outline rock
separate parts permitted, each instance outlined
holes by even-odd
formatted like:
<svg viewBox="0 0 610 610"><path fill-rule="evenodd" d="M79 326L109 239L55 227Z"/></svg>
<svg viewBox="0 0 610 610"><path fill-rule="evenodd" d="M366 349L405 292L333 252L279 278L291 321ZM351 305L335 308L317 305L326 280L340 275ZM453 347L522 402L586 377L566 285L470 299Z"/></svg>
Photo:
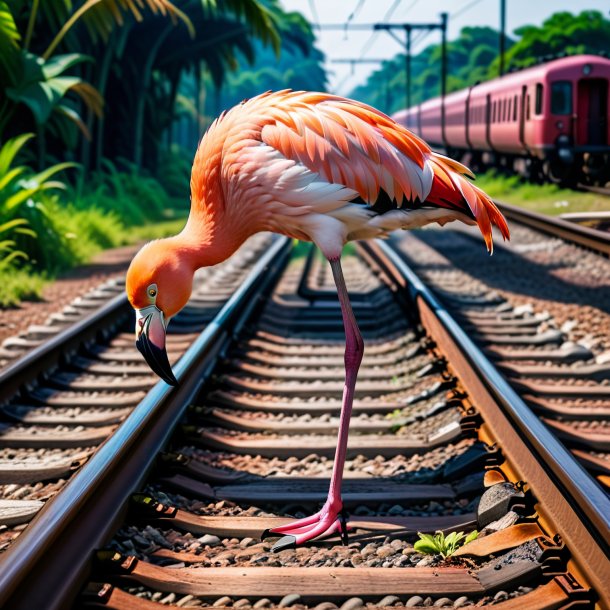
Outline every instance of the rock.
<svg viewBox="0 0 610 610"><path fill-rule="evenodd" d="M251 603L250 600L246 599L245 597L234 602L233 607L238 608L240 608L251 607Z"/></svg>
<svg viewBox="0 0 610 610"><path fill-rule="evenodd" d="M233 606L233 599L227 596L223 596L215 601L212 605L214 606L212 607Z"/></svg>
<svg viewBox="0 0 610 610"><path fill-rule="evenodd" d="M428 555L417 562L416 565L418 567L424 567L428 566L433 563L434 559L434 555Z"/></svg>
<svg viewBox="0 0 610 610"><path fill-rule="evenodd" d="M485 527L482 531L483 535L487 535L491 533L505 529L516 523L520 516L515 511L510 511L501 518L496 521L489 523Z"/></svg>
<svg viewBox="0 0 610 610"><path fill-rule="evenodd" d="M419 552L415 550L413 546L408 546L402 550L402 555L411 555L416 553Z"/></svg>
<svg viewBox="0 0 610 610"><path fill-rule="evenodd" d="M219 563L225 561L229 563L234 563L235 558L235 554L232 550L227 550L220 553L211 560L215 563Z"/></svg>
<svg viewBox="0 0 610 610"><path fill-rule="evenodd" d="M505 600L509 598L509 596L507 592L502 590L500 591L499 591L495 594L493 599L497 601Z"/></svg>
<svg viewBox="0 0 610 610"><path fill-rule="evenodd" d="M453 605L455 608L459 608L465 605L468 601L468 597L464 596L461 596L454 601Z"/></svg>
<svg viewBox="0 0 610 610"><path fill-rule="evenodd" d="M413 596L408 599L405 605L407 607L415 607L419 606L423 604L424 600L421 596Z"/></svg>
<svg viewBox="0 0 610 610"><path fill-rule="evenodd" d="M151 542L140 535L139 534L134 536L133 535L132 540L141 548L146 549L150 547L151 546Z"/></svg>
<svg viewBox="0 0 610 610"><path fill-rule="evenodd" d="M388 514L391 515L401 515L403 512L403 507L399 505L394 505L388 510Z"/></svg>
<svg viewBox="0 0 610 610"><path fill-rule="evenodd" d="M400 602L400 598L394 595L388 595L383 598L377 603L377 606L382 607L387 607L392 606L398 602Z"/></svg>
<svg viewBox="0 0 610 610"><path fill-rule="evenodd" d="M176 593L169 593L165 598L161 599L159 603L162 604L171 604L175 601L176 597Z"/></svg>
<svg viewBox="0 0 610 610"><path fill-rule="evenodd" d="M263 598L259 600L254 604L254 608L269 608L273 605L271 601L267 598Z"/></svg>
<svg viewBox="0 0 610 610"><path fill-rule="evenodd" d="M172 546L165 537L161 535L159 531L152 527L147 525L145 529L146 535L150 537L154 542L160 546L168 549L172 549Z"/></svg>
<svg viewBox="0 0 610 610"><path fill-rule="evenodd" d="M183 607L188 603L195 599L193 595L186 595L186 596L180 599L176 604L176 606L181 607Z"/></svg>
<svg viewBox="0 0 610 610"><path fill-rule="evenodd" d="M364 607L364 601L360 598L355 597L348 599L341 607L340 605L340 610L356 610Z"/></svg>
<svg viewBox="0 0 610 610"><path fill-rule="evenodd" d="M214 546L219 545L221 541L219 537L214 535L206 534L204 535L198 539L201 544L209 546Z"/></svg>
<svg viewBox="0 0 610 610"><path fill-rule="evenodd" d="M279 602L278 606L281 607L289 607L293 605L301 599L301 595L295 593L293 594L289 594L283 597L281 601Z"/></svg>
<svg viewBox="0 0 610 610"><path fill-rule="evenodd" d="M251 538L243 538L239 544L240 547L245 548L257 543L257 541Z"/></svg>
<svg viewBox="0 0 610 610"><path fill-rule="evenodd" d="M495 521L499 520L506 515L515 503L519 503L524 497L523 493L517 490L515 486L509 482L503 482L492 486L485 491L481 497L477 510L478 525L480 529Z"/></svg>
<svg viewBox="0 0 610 610"><path fill-rule="evenodd" d="M354 554L350 559L351 564L355 567L359 565L364 561L362 556L359 554Z"/></svg>
<svg viewBox="0 0 610 610"><path fill-rule="evenodd" d="M394 549L389 545L384 545L376 550L376 555L382 559L384 559L388 557L394 553Z"/></svg>
<svg viewBox="0 0 610 610"><path fill-rule="evenodd" d="M401 550L406 546L406 542L403 541L398 539L394 539L396 540L392 540L390 544L391 548L397 551Z"/></svg>
<svg viewBox="0 0 610 610"><path fill-rule="evenodd" d="M444 598L440 598L434 602L433 606L436 607L442 607L453 606L453 601L446 597L442 597Z"/></svg>
<svg viewBox="0 0 610 610"><path fill-rule="evenodd" d="M337 607L334 603L330 602L322 602L313 608L313 610L335 610Z"/></svg>
<svg viewBox="0 0 610 610"><path fill-rule="evenodd" d="M364 547L360 553L363 558L366 558L376 553L376 549L377 550L375 545L371 543L369 543Z"/></svg>
<svg viewBox="0 0 610 610"><path fill-rule="evenodd" d="M432 606L433 602L433 601L431 597L428 597L424 600L423 605L426 606Z"/></svg>

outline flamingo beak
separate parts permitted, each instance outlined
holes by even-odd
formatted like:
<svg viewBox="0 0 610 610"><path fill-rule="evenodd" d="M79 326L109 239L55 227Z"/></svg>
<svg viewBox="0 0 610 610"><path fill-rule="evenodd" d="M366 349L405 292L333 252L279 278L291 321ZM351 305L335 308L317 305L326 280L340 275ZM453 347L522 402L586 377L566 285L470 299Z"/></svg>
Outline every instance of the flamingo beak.
<svg viewBox="0 0 610 610"><path fill-rule="evenodd" d="M155 373L169 385L177 386L178 382L173 373L168 358L166 348L166 326L164 319L163 312L154 305L152 305L136 311L136 347L141 353L148 364Z"/></svg>

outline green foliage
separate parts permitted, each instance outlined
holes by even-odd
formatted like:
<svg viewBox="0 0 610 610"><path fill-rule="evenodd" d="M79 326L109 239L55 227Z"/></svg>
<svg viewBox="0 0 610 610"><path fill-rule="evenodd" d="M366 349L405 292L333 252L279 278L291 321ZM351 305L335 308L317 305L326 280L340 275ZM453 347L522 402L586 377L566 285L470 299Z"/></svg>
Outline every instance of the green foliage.
<svg viewBox="0 0 610 610"><path fill-rule="evenodd" d="M24 134L6 142L0 149L0 235L1 241L0 263L6 267L14 265L18 260L39 255L36 244L44 243L50 247L58 245L49 243L49 221L47 211L39 199L46 191L65 189L65 182L51 179L64 170L76 166L72 163L57 164L41 172L35 173L27 165L17 165L15 161L20 151L32 136L31 134Z"/></svg>
<svg viewBox="0 0 610 610"><path fill-rule="evenodd" d="M77 198L77 204L80 209L86 209L92 206L96 206L103 211L116 214L126 226L143 224L161 219L165 216L165 212L171 205L168 195L158 181L149 176L138 174L134 166L130 166L130 171L121 173L111 161L105 160L103 164L104 171L92 177L87 191Z"/></svg>
<svg viewBox="0 0 610 610"><path fill-rule="evenodd" d="M420 539L414 543L414 549L420 553L425 554L439 554L444 558L450 557L459 547L475 540L478 536L478 531L475 530L467 535L462 532L453 532L445 536L442 531L437 531L435 535L425 534L418 532Z"/></svg>
<svg viewBox="0 0 610 610"><path fill-rule="evenodd" d="M281 21L280 29L282 36L281 56L277 57L272 50L257 42L254 46L254 61L248 68L246 57L238 57L238 69L226 75L218 100L208 99L206 109L211 116L217 115L221 110L230 108L245 99L251 98L266 91L286 89L322 91L326 89L326 73L323 66L324 56L314 45L315 39L311 25L298 13L285 13Z"/></svg>
<svg viewBox="0 0 610 610"><path fill-rule="evenodd" d="M3 288L0 291L0 308L16 307L23 300L35 301L41 299L44 286L47 282L47 278L27 267L19 269L11 266L6 267L0 264L0 284Z"/></svg>
<svg viewBox="0 0 610 610"><path fill-rule="evenodd" d="M71 68L91 59L83 54L75 53L55 56L47 60L24 50L21 54L21 69L17 85L6 89L7 97L17 104L24 104L31 112L38 127L45 126L50 120L53 113L55 119L72 121L90 138L88 131L79 113L66 97L69 92L75 92L88 109L101 116L102 112L103 100L98 92L80 77L64 74Z"/></svg>
<svg viewBox="0 0 610 610"><path fill-rule="evenodd" d="M598 11L584 11L576 15L566 12L555 13L539 26L524 26L514 31L515 40L506 36L505 45L506 49L505 62L508 69L526 67L549 55L590 53L595 54L606 53L610 47L610 21ZM464 27L456 39L447 43L448 71L447 92L455 91L498 76L499 70L498 46L499 42L499 32L490 27ZM376 106L387 112L392 113L405 107L405 57L401 54L386 62L368 78L367 82L352 91L351 96ZM441 46L433 43L412 58L412 105L440 95L440 72Z"/></svg>
<svg viewBox="0 0 610 610"><path fill-rule="evenodd" d="M476 184L493 198L548 215L555 215L573 212L600 211L608 211L607 195L564 189L552 184L536 184L522 180L518 175L509 176L493 171L488 172L477 176Z"/></svg>
<svg viewBox="0 0 610 610"><path fill-rule="evenodd" d="M539 59L549 55L555 55L566 54L570 55L587 53L594 54L607 53L610 47L610 20L604 17L601 12L592 10L585 10L576 15L569 12L557 12L543 22L541 26L528 25L517 29L515 33L519 38L518 42L509 50L506 57L508 65L521 68L531 65ZM491 67L492 71L497 65L497 61Z"/></svg>
<svg viewBox="0 0 610 610"><path fill-rule="evenodd" d="M162 155L160 165L163 168L158 177L159 182L170 197L175 198L180 202L179 207L188 210L190 202L190 178L192 166L192 155L178 145L173 144L169 151L165 151Z"/></svg>

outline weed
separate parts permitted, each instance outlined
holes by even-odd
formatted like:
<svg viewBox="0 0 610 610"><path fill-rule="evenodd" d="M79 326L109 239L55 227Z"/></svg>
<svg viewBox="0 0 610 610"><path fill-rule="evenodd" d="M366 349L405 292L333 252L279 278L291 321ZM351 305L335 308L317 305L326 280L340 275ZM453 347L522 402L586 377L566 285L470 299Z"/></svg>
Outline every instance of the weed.
<svg viewBox="0 0 610 610"><path fill-rule="evenodd" d="M459 547L469 543L478 537L478 531L474 530L470 534L466 535L462 532L453 532L445 536L442 531L437 531L435 535L418 533L420 539L415 542L414 549L423 554L440 554L444 558L450 557Z"/></svg>

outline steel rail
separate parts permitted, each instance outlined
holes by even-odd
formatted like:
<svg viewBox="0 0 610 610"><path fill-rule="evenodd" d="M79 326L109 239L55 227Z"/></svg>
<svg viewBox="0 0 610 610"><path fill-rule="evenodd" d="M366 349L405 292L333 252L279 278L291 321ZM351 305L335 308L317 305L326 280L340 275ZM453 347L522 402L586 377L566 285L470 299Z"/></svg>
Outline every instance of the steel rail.
<svg viewBox="0 0 610 610"><path fill-rule="evenodd" d="M25 385L35 382L39 376L49 374L65 359L66 355L76 351L87 342L95 339L96 335L113 324L120 324L131 314L127 296L123 293L114 297L99 308L75 323L69 326L13 362L0 372L0 404L8 400Z"/></svg>
<svg viewBox="0 0 610 610"><path fill-rule="evenodd" d="M126 514L129 497L144 481L154 464L157 454L168 440L185 409L204 383L237 329L242 326L258 303L261 296L271 289L285 265L293 242L286 238L277 238L229 300L177 363L174 370L180 386L173 388L160 380L131 413L116 432L109 438L67 485L64 490L39 513L24 532L0 559L0 607L15 609L43 608L52 610L70 607L89 573L93 550L104 545Z"/></svg>
<svg viewBox="0 0 610 610"><path fill-rule="evenodd" d="M416 307L418 318L447 355L450 364L464 384L494 437L506 451L510 451L508 458L520 477L528 484L536 498L541 502L545 515L571 551L583 578L596 588L604 603L604 608L610 608L610 498L531 410L405 261L399 253L386 243L377 241L359 245L365 254ZM518 461L513 462L514 456L518 456Z"/></svg>
<svg viewBox="0 0 610 610"><path fill-rule="evenodd" d="M496 204L508 218L556 237L572 242L606 256L610 256L610 235L606 232L579 225L563 219L544 215L503 202L495 201Z"/></svg>

